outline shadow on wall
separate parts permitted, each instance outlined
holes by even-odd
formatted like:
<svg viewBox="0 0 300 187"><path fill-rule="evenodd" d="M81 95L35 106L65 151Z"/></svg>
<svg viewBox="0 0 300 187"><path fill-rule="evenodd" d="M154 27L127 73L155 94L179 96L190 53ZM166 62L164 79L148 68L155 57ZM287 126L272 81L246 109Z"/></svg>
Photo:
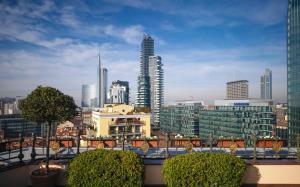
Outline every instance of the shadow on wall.
<svg viewBox="0 0 300 187"><path fill-rule="evenodd" d="M247 169L242 181L243 181L243 183L242 187L252 187L257 186L258 183L261 177L261 175L258 168L256 166L252 165L247 165Z"/></svg>

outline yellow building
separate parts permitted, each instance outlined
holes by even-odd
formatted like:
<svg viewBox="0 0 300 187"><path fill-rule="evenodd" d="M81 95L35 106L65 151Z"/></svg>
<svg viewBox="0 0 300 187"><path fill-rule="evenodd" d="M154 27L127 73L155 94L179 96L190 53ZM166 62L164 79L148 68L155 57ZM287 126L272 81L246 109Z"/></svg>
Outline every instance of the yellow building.
<svg viewBox="0 0 300 187"><path fill-rule="evenodd" d="M121 104L105 104L104 108L100 108L99 111L92 111L92 125L96 132L96 137L110 137L114 138L119 139L124 135L127 139L134 137L150 137L151 133L150 120L150 113L134 112L134 107L129 105Z"/></svg>

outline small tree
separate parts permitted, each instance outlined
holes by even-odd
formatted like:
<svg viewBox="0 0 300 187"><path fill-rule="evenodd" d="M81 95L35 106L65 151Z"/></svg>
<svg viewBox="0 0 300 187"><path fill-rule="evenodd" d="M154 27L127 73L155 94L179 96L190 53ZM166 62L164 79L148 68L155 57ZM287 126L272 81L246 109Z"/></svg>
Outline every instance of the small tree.
<svg viewBox="0 0 300 187"><path fill-rule="evenodd" d="M20 106L22 116L26 119L35 122L39 124L44 123L48 124L47 135L47 139L46 162L46 174L48 174L49 166L49 153L50 137L51 127L54 122L63 122L72 119L76 114L76 109L77 107L72 97L64 94L55 88L38 86L35 90L30 93L25 99L20 102Z"/></svg>

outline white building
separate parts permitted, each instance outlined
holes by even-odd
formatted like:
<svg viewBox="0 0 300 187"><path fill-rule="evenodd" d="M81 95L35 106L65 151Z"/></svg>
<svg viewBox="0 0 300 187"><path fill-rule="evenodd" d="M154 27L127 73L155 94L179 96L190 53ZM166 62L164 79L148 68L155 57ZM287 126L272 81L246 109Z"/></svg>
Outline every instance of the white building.
<svg viewBox="0 0 300 187"><path fill-rule="evenodd" d="M118 81L113 81L111 86L110 89L109 93L110 103L119 104L129 104L129 83L127 81L123 81L117 80Z"/></svg>
<svg viewBox="0 0 300 187"><path fill-rule="evenodd" d="M161 57L159 56L150 56L149 59L149 68L150 86L151 106L152 119L152 123L153 125L158 127L160 122L160 113L161 107L164 101L163 102L164 96L164 92L163 75L164 75L162 66Z"/></svg>

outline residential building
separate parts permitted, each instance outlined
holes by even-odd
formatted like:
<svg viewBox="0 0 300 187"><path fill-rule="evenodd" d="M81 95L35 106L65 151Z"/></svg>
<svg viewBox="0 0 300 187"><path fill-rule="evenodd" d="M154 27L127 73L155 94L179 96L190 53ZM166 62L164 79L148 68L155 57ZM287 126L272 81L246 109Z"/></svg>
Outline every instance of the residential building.
<svg viewBox="0 0 300 187"><path fill-rule="evenodd" d="M207 109L199 111L199 136L204 139L209 137L210 133L213 137L217 138L221 137L226 138L244 138L248 145L251 144L252 136L254 135L259 138L260 137L271 137L273 134L273 125L275 122L275 117L273 114L272 109L270 103L263 100L216 100L215 105L213 109Z"/></svg>
<svg viewBox="0 0 300 187"><path fill-rule="evenodd" d="M264 74L265 75L261 76L261 99L270 100L272 100L272 71L270 69L266 69Z"/></svg>
<svg viewBox="0 0 300 187"><path fill-rule="evenodd" d="M4 115L6 115L15 114L17 109L16 108L15 103L5 103L4 106Z"/></svg>
<svg viewBox="0 0 300 187"><path fill-rule="evenodd" d="M0 98L0 115L18 114L20 113L19 106L18 108L19 103L22 99L24 97L18 96L14 98Z"/></svg>
<svg viewBox="0 0 300 187"><path fill-rule="evenodd" d="M90 85L85 84L83 85L82 86L82 96L81 107L97 107L97 90L96 85L92 84Z"/></svg>
<svg viewBox="0 0 300 187"><path fill-rule="evenodd" d="M164 101L163 102L164 96L164 89L163 78L164 74L162 66L163 66L160 56L150 56L149 59L149 69L150 85L151 107L152 119L152 123L155 127L159 127L160 121L160 113L161 107Z"/></svg>
<svg viewBox="0 0 300 187"><path fill-rule="evenodd" d="M272 108L274 114L276 118L276 120L274 126L274 135L281 138L282 139L288 139L288 121L287 108L287 104L284 103L282 104L273 105Z"/></svg>
<svg viewBox="0 0 300 187"><path fill-rule="evenodd" d="M300 37L300 0L288 0L287 33L287 87L288 109L288 122L289 138L291 141L296 138L297 135L300 134L300 83L299 85L300 79L300 41L299 43Z"/></svg>
<svg viewBox="0 0 300 187"><path fill-rule="evenodd" d="M94 130L96 131L95 136L98 137L110 137L115 138L119 140L124 136L128 140L131 138L137 137L141 138L150 137L151 135L150 114L141 112L135 112L133 106L122 104L107 104L102 108L97 111L92 111L92 125Z"/></svg>
<svg viewBox="0 0 300 187"><path fill-rule="evenodd" d="M86 111L82 113L83 123L85 126L90 125L91 125L92 119L92 111Z"/></svg>
<svg viewBox="0 0 300 187"><path fill-rule="evenodd" d="M137 99L135 105L137 107L146 108L150 108L151 106L150 86L149 67L149 57L154 55L154 41L151 36L147 35L144 35L141 45L140 58L140 74L138 77L138 82Z"/></svg>
<svg viewBox="0 0 300 187"><path fill-rule="evenodd" d="M109 92L110 103L119 104L129 104L129 83L127 81L123 81L117 80L118 81L113 81L111 86Z"/></svg>
<svg viewBox="0 0 300 187"><path fill-rule="evenodd" d="M246 80L239 80L237 81L227 82L227 99L247 99L249 95L248 92L248 81Z"/></svg>
<svg viewBox="0 0 300 187"><path fill-rule="evenodd" d="M107 97L108 91L107 87L108 75L108 71L107 69L102 67L100 55L100 51L99 53L98 72L97 88L98 106L98 107L102 108L107 102Z"/></svg>
<svg viewBox="0 0 300 187"><path fill-rule="evenodd" d="M199 120L198 115L200 110L204 108L202 102L196 101L187 101L185 102L178 103L175 105L165 106L161 108L160 117L160 127L161 131L181 134L185 136L198 136L199 134Z"/></svg>

